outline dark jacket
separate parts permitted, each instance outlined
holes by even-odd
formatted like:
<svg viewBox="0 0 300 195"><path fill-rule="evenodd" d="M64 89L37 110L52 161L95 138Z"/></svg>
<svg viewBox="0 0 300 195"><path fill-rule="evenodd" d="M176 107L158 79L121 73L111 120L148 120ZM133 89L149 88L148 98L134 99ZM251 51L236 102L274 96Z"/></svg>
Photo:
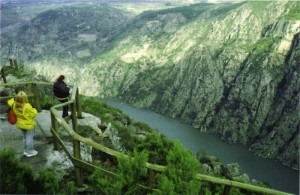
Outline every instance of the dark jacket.
<svg viewBox="0 0 300 195"><path fill-rule="evenodd" d="M60 81L62 82L55 82L53 88L54 95L58 98L67 98L69 95L70 88L68 87L64 81Z"/></svg>

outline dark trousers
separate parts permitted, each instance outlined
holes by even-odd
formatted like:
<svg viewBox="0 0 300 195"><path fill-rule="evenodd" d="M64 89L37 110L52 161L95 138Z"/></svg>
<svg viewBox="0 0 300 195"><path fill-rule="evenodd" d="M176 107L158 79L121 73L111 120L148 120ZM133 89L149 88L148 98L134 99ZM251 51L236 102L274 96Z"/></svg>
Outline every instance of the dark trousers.
<svg viewBox="0 0 300 195"><path fill-rule="evenodd" d="M64 117L68 116L68 105L64 105L66 106L63 106L63 112L62 116L64 119ZM64 103L68 101L68 99L63 99L65 100L58 100L62 103Z"/></svg>

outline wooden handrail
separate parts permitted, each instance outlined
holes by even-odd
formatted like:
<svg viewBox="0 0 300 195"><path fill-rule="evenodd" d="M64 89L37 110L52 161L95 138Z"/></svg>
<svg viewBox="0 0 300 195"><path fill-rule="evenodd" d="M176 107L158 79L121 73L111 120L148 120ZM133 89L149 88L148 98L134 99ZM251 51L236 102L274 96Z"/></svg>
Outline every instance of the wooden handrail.
<svg viewBox="0 0 300 195"><path fill-rule="evenodd" d="M16 96L6 96L4 97L0 97L0 101L7 100L12 98ZM36 95L30 94L28 94L27 97L33 97Z"/></svg>
<svg viewBox="0 0 300 195"><path fill-rule="evenodd" d="M67 149L59 135L58 131L59 125L66 131L73 141L77 141L88 145L98 150L115 157L123 157L128 158L128 155L122 153L106 147L87 138L83 137L76 133L76 126L75 130L61 117L57 110L59 108L68 105L74 106L75 105L80 108L78 100L79 96L78 89L76 85L72 90L71 99L67 102L58 104L50 108L51 116L51 123L52 125L50 130L53 135L54 141L54 149L58 150L60 146L64 150L71 161L76 168L84 169L89 171L93 171L96 169L100 169L109 175L113 176L117 176L116 174L109 171L101 168L91 163L84 161L80 159L80 149L73 148L74 153L73 154ZM202 174L197 174L196 178L200 180L222 185L229 187L233 187L259 193L279 195L290 195L292 194L276 190L253 185L230 180L220 178ZM161 165L153 164L146 162L145 167L151 170L162 172L166 171L166 167ZM0 86L26 85L30 84L53 85L53 83L37 82L21 82L19 83L10 83L0 84ZM72 114L72 120L76 120L79 115L81 116L81 108L79 114L77 109L71 109L71 112L78 112ZM82 178L80 172L77 172L76 177L76 183L80 185ZM77 122L72 122L73 125L77 125ZM79 152L79 156L73 155ZM75 145L72 146L75 147Z"/></svg>
<svg viewBox="0 0 300 195"><path fill-rule="evenodd" d="M30 90L32 94L28 94L28 97L33 97L34 100L33 101L36 108L39 113L41 111L41 107L39 93L37 87L37 85L53 85L53 83L40 82L30 81L24 81L26 82L22 82L4 83L0 83L0 86L5 86L3 87L12 86L16 86L25 85L29 86L31 90ZM6 96L4 97L0 97L0 100L6 100L15 96Z"/></svg>
<svg viewBox="0 0 300 195"><path fill-rule="evenodd" d="M123 157L128 158L127 155L104 146L95 142L90 139L83 137L79 135L70 127L68 123L64 122L63 123L64 119L60 117L55 108L66 105L72 103L74 100L71 99L70 101L65 103L54 106L50 109L55 116L56 120L59 120L61 125L67 132L72 138L82 143L89 145L98 150L115 157ZM215 177L202 174L196 174L196 178L200 180L223 185L231 187L234 187L255 192L278 195L291 195L288 193L272 189L257 186L234 181ZM146 167L151 170L162 172L166 170L166 167L161 165L153 164L146 162ZM94 170L96 166L90 163L79 160L76 166L83 167L88 170ZM104 172L108 170L102 169ZM73 161L76 158L72 157ZM59 136L57 133L56 135L58 138ZM59 142L62 144L64 142ZM114 175L113 173L110 174Z"/></svg>
<svg viewBox="0 0 300 195"><path fill-rule="evenodd" d="M30 81L25 81L23 82L16 82L4 83L0 83L0 86L12 86L27 85L33 84L40 85L50 85L48 86L55 84L50 82L46 82Z"/></svg>
<svg viewBox="0 0 300 195"><path fill-rule="evenodd" d="M14 69L17 70L19 69L18 66L17 62L15 58L9 58L10 64L10 66L2 66L0 71L0 75L3 79L3 82L6 83L7 83L6 76L6 74L9 72L4 69L9 69L9 71Z"/></svg>
<svg viewBox="0 0 300 195"><path fill-rule="evenodd" d="M7 82L5 74L4 68L2 67L0 72L0 76L3 78L3 82L6 83L7 83Z"/></svg>

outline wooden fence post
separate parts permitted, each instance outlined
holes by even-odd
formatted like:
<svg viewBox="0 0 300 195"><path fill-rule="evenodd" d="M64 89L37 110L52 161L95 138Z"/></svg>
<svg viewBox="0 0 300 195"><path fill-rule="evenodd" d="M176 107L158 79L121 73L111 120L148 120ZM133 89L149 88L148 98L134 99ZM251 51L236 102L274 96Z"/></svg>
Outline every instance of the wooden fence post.
<svg viewBox="0 0 300 195"><path fill-rule="evenodd" d="M9 60L10 62L11 67L12 65L17 71L18 69L18 67L17 62L15 58L10 58Z"/></svg>
<svg viewBox="0 0 300 195"><path fill-rule="evenodd" d="M52 130L56 132L58 135L58 121L56 119L55 115L51 112L50 111L51 115L51 126ZM55 136L53 136L53 140L54 144L53 142L54 146L54 150L59 150L59 145L58 141Z"/></svg>
<svg viewBox="0 0 300 195"><path fill-rule="evenodd" d="M80 105L79 96L79 91L77 86L75 100L76 104L77 116L79 118L83 118L82 115L82 110Z"/></svg>
<svg viewBox="0 0 300 195"><path fill-rule="evenodd" d="M37 86L34 82L31 87L32 88L32 92L34 96L34 100L35 106L38 112L42 111L41 110L41 107L39 93Z"/></svg>
<svg viewBox="0 0 300 195"><path fill-rule="evenodd" d="M231 194L232 186L225 185L224 192L223 190L223 195L230 195Z"/></svg>
<svg viewBox="0 0 300 195"><path fill-rule="evenodd" d="M76 109L76 101L73 101L72 105L71 103L71 111L72 125L73 129L77 134L78 128L77 118ZM73 138L73 149L74 157L77 159L81 159L80 148L80 141L74 140ZM83 185L82 184L82 175L80 167L79 167L75 165L75 177L77 186Z"/></svg>
<svg viewBox="0 0 300 195"><path fill-rule="evenodd" d="M7 82L5 74L3 66L1 69L1 73L3 80L4 83L8 83Z"/></svg>
<svg viewBox="0 0 300 195"><path fill-rule="evenodd" d="M146 186L154 187L155 185L155 171L154 171L150 169L148 169L148 185Z"/></svg>

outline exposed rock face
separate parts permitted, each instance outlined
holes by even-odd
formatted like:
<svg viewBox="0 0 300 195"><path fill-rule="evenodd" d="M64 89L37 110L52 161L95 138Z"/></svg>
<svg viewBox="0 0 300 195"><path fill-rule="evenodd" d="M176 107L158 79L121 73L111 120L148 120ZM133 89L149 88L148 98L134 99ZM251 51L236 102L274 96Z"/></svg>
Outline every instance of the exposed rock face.
<svg viewBox="0 0 300 195"><path fill-rule="evenodd" d="M238 4L204 4L154 12L147 12L134 19L118 37L108 50L92 62L87 64L83 67L75 68L66 59L63 63L58 60L43 59L30 62L30 66L38 73L50 78L59 73L66 72L70 82L78 83L83 94L107 97L120 96L136 106L147 107L164 114L189 122L202 131L216 134L228 142L249 145L250 149L258 155L274 159L295 168L299 167L299 118L300 108L299 104L300 56L299 36L300 28L300 2L277 1L279 2L249 2ZM77 39L94 40L93 35L85 33ZM83 46L77 56L85 56L89 54ZM58 71L52 73L53 67Z"/></svg>
<svg viewBox="0 0 300 195"><path fill-rule="evenodd" d="M290 51L286 57L285 62L287 65L284 70L284 74L279 83L277 84L273 98L272 104L266 117L260 128L261 132L257 135L259 140L252 145L251 145L250 149L262 156L267 156L296 167L299 163L299 133L300 105L299 101L300 97L299 93L300 91L300 50L300 32L294 36L294 37ZM290 158L291 155L297 157L296 159Z"/></svg>
<svg viewBox="0 0 300 195"><path fill-rule="evenodd" d="M222 20L215 21L206 35L206 40L198 45L194 44L192 49L177 63L172 66L162 68L158 68L151 73L140 74L136 80L123 95L128 100L138 106L146 106L173 117L179 118L191 123L202 131L212 132L228 142L249 145L251 150L258 155L278 160L297 169L299 165L299 98L300 63L299 48L299 37L300 25L299 21L279 19L285 12L282 5L276 4L273 8L266 6L265 14L273 15L273 19L255 16L254 11L249 8L249 4L245 4L236 11L230 13Z"/></svg>

